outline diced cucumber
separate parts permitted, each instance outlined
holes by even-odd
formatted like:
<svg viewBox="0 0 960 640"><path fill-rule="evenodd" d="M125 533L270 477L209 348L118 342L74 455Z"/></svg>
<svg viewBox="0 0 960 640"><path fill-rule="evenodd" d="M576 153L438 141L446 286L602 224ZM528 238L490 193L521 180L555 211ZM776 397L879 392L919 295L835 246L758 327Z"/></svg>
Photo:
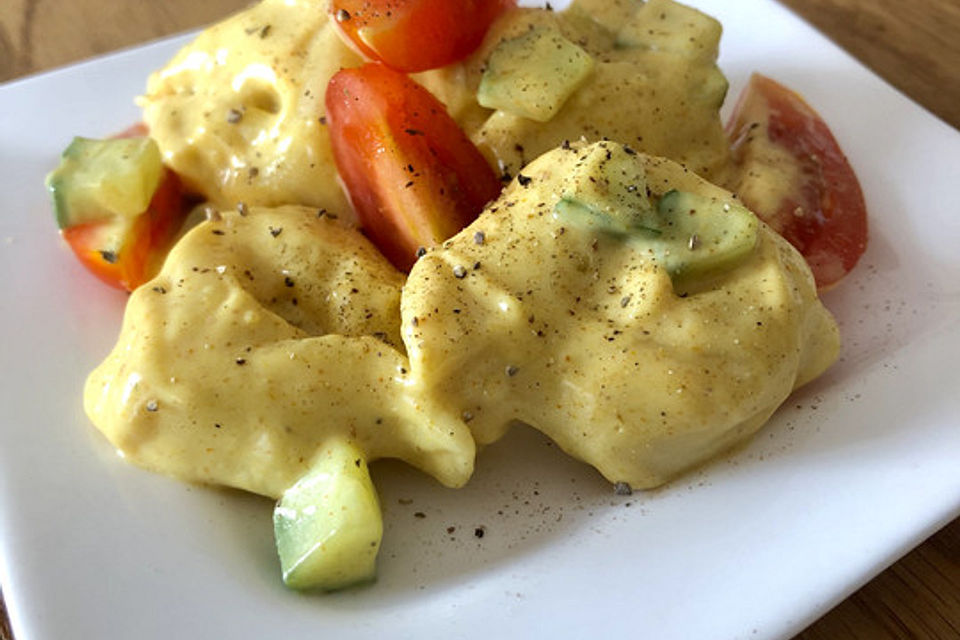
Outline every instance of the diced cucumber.
<svg viewBox="0 0 960 640"><path fill-rule="evenodd" d="M284 583L291 588L333 590L371 579L375 576L375 563L382 536L383 525L377 494L370 477L364 453L352 443L338 440L328 443L310 471L283 494L274 511L275 537Z"/></svg>
<svg viewBox="0 0 960 640"><path fill-rule="evenodd" d="M755 215L738 203L719 200L691 192L670 190L660 198L656 211L662 221L662 235L654 241L655 251L672 278L675 288L683 290L695 281L734 268L752 253L758 239L759 224Z"/></svg>
<svg viewBox="0 0 960 640"><path fill-rule="evenodd" d="M491 52L477 91L479 105L492 109L498 109L539 122L546 122L556 114L570 96L589 77L594 65L593 58L581 48L564 37L557 28L538 26L517 37L503 41Z"/></svg>
<svg viewBox="0 0 960 640"><path fill-rule="evenodd" d="M157 143L148 137L98 140L76 137L63 153L60 165L47 176L47 185L52 194L58 226L62 229L85 223L98 222L118 218L132 218L146 211L161 179L163 170L161 155Z"/></svg>
<svg viewBox="0 0 960 640"><path fill-rule="evenodd" d="M617 236L654 256L670 275L675 289L679 292L687 291L697 281L736 267L753 251L758 238L759 224L755 215L738 203L684 191L670 190L660 197L655 207L650 203L642 160L633 152L618 144L606 142L590 145L567 178L555 208L557 218L578 227Z"/></svg>
<svg viewBox="0 0 960 640"><path fill-rule="evenodd" d="M688 6L669 0L649 0L638 8L632 20L623 26L618 33L616 43L618 47L640 47L652 50L669 52L707 61L716 61L722 29L721 23L710 16Z"/></svg>
<svg viewBox="0 0 960 640"><path fill-rule="evenodd" d="M642 231L658 234L658 222L651 204L647 198L645 172L632 151L619 144L607 143L589 146L586 154L579 159L574 169L564 182L560 200L555 207L556 216L573 224L618 235Z"/></svg>
<svg viewBox="0 0 960 640"><path fill-rule="evenodd" d="M723 73L716 64L703 68L702 73L702 80L696 89L694 95L698 97L703 102L712 105L713 108L719 111L725 101L726 96L729 88L729 82Z"/></svg>

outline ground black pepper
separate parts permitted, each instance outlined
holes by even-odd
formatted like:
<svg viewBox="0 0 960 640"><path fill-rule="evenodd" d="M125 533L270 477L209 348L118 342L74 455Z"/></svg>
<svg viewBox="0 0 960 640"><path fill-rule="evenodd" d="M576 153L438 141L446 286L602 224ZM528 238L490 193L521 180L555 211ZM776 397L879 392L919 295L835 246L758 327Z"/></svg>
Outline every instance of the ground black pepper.
<svg viewBox="0 0 960 640"><path fill-rule="evenodd" d="M629 483L623 482L618 482L614 484L614 493L617 495L632 495L632 488Z"/></svg>

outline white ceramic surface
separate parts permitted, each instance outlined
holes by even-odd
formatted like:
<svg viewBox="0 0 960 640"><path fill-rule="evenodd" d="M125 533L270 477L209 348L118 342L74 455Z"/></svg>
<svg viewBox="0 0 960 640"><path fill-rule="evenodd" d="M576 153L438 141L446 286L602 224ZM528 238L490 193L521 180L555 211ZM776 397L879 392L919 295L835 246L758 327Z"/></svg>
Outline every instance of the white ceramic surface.
<svg viewBox="0 0 960 640"><path fill-rule="evenodd" d="M621 498L590 469L568 459L533 432L518 431L482 454L475 480L461 492L445 490L396 462L375 465L387 521L378 582L374 586L326 597L296 595L281 587L273 553L269 501L235 493L188 487L124 464L85 419L79 399L85 374L108 350L119 326L124 298L87 276L58 241L42 180L72 135L107 135L139 119L131 100L142 90L147 72L163 63L184 40L175 39L0 87L0 326L4 332L0 405L0 579L18 640L307 637L400 638L614 637L745 639L788 638L960 512L960 395L955 370L960 354L960 135L897 93L779 5L765 0L693 2L724 21L721 64L736 94L755 68L804 93L830 123L862 180L871 213L870 248L850 278L824 298L841 323L845 344L842 359L826 376L793 396L750 446L658 491Z"/></svg>

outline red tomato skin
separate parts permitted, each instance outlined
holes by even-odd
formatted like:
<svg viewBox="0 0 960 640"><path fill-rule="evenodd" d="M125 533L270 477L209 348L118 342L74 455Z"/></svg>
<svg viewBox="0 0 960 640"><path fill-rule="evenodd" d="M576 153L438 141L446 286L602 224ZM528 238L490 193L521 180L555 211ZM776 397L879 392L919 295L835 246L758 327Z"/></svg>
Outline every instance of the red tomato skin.
<svg viewBox="0 0 960 640"><path fill-rule="evenodd" d="M331 4L331 13L345 35L364 55L373 60L380 61L400 71L413 72L445 66L466 57L478 47L492 22L504 11L516 6L516 0L334 0Z"/></svg>
<svg viewBox="0 0 960 640"><path fill-rule="evenodd" d="M406 271L415 263L418 249L431 247L452 236L475 219L486 204L498 196L502 184L482 155L446 111L445 107L425 89L406 76L379 63L369 63L361 67L339 71L329 82L326 95L326 114L336 165L365 233L397 268Z"/></svg>
<svg viewBox="0 0 960 640"><path fill-rule="evenodd" d="M97 249L97 241L102 223L90 223L77 225L61 230L61 235L84 267L101 281L112 287L128 291L132 291L144 279L145 261L149 243L149 234L145 217L141 215L134 224L130 237L135 241L126 243L114 258L108 259L101 249Z"/></svg>
<svg viewBox="0 0 960 640"><path fill-rule="evenodd" d="M743 157L743 149L751 144L763 144L754 137L766 133L766 141L787 150L801 168L805 181L774 210L761 210L758 203L744 202L759 216L798 249L807 261L821 290L829 288L852 270L866 249L868 232L867 211L861 187L854 171L825 122L798 94L769 78L755 73L739 99L726 129L733 144L734 158ZM756 114L758 105L769 116L758 128L750 114ZM741 171L748 171L750 166L740 166Z"/></svg>
<svg viewBox="0 0 960 640"><path fill-rule="evenodd" d="M103 282L115 288L131 291L151 278L154 267L166 254L182 223L187 211L187 201L181 181L174 172L166 169L146 211L136 218L124 244L112 259L107 259L98 243L100 230L104 223L91 223L74 226L61 230L62 236L81 263L94 275Z"/></svg>
<svg viewBox="0 0 960 640"><path fill-rule="evenodd" d="M142 121L134 124L116 134L110 137L117 139L141 137L145 137L149 135L149 127Z"/></svg>

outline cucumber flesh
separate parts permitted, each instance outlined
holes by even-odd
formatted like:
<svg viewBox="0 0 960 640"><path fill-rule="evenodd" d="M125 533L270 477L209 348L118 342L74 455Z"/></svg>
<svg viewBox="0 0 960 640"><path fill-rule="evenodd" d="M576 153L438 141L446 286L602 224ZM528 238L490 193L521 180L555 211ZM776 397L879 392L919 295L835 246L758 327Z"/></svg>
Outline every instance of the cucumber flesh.
<svg viewBox="0 0 960 640"><path fill-rule="evenodd" d="M657 211L662 221L662 235L653 241L656 253L672 278L675 288L684 290L698 280L735 268L751 254L757 242L760 225L755 215L738 203L720 200L691 192L672 190L664 194L658 202Z"/></svg>
<svg viewBox="0 0 960 640"><path fill-rule="evenodd" d="M100 222L122 218L131 219L146 211L162 177L163 168L161 154L155 141L147 137L100 140L76 137L63 153L60 165L47 176L47 186L52 195L57 222L61 229L87 223Z"/></svg>
<svg viewBox="0 0 960 640"><path fill-rule="evenodd" d="M626 147L613 143L599 143L589 147L566 179L554 211L558 220L593 232L615 236L652 255L670 275L674 288L678 293L687 292L698 282L736 267L753 252L759 233L759 222L754 214L732 199L721 199L686 191L670 190L663 194L654 205L649 199L642 159Z"/></svg>
<svg viewBox="0 0 960 640"><path fill-rule="evenodd" d="M492 109L497 109L538 122L548 122L591 74L594 64L593 58L581 48L564 37L557 28L540 26L531 29L520 36L501 42L490 54L477 91L477 99L480 105Z"/></svg>
<svg viewBox="0 0 960 640"><path fill-rule="evenodd" d="M575 225L615 235L624 235L639 231L655 234L659 234L659 223L646 193L647 186L643 166L637 161L636 154L622 145L609 143L589 146L585 155L579 158L575 168L565 180L560 199L554 210L558 218Z"/></svg>
<svg viewBox="0 0 960 640"><path fill-rule="evenodd" d="M274 531L284 584L295 589L335 590L373 579L375 575L375 563L383 532L382 519L377 494L370 477L364 453L352 443L338 440L327 443L311 470L283 494L274 511Z"/></svg>
<svg viewBox="0 0 960 640"><path fill-rule="evenodd" d="M638 7L633 17L617 33L616 46L624 48L640 48L677 54L709 62L716 61L722 30L722 24L714 18L695 9L671 0L650 0Z"/></svg>

